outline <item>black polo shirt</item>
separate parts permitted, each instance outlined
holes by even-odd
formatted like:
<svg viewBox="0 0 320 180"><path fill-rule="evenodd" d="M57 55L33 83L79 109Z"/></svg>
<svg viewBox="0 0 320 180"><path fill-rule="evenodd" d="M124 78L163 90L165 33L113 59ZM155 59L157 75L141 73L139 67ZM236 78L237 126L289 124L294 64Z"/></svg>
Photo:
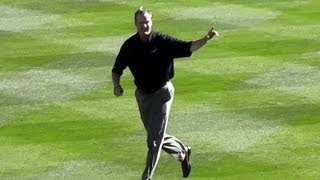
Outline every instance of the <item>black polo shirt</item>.
<svg viewBox="0 0 320 180"><path fill-rule="evenodd" d="M167 81L174 77L174 66L173 59L183 57L190 57L192 53L190 49L192 41L187 42L185 41L179 40L171 36L162 34L157 32L152 32L148 42L144 43L140 40L138 33L132 36L124 42L116 59L113 67L112 72L122 75L125 68L128 66L134 78L134 82L138 89L142 90L140 91L151 92L160 89Z"/></svg>

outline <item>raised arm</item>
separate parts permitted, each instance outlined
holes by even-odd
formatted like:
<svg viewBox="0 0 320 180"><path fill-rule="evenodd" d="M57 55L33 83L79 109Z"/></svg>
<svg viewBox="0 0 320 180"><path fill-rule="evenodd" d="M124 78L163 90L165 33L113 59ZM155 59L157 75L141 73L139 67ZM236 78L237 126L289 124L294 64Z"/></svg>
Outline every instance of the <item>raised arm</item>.
<svg viewBox="0 0 320 180"><path fill-rule="evenodd" d="M205 36L197 40L193 41L190 49L191 52L195 51L199 49L204 46L207 42L215 36L219 36L218 32L213 29L215 28L211 27L208 32Z"/></svg>

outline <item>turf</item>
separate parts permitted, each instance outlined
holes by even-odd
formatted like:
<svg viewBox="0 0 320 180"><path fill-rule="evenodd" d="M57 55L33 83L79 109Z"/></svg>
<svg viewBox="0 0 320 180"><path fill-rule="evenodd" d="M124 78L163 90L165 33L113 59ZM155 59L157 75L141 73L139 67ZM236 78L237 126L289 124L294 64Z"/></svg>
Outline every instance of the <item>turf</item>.
<svg viewBox="0 0 320 180"><path fill-rule="evenodd" d="M320 39L320 2L316 0L286 0L282 1L238 0L217 1L201 0L182 1L102 0L91 1L77 0L42 1L0 0L0 179L139 179L143 169L146 150L145 135L134 97L134 86L129 71L125 72L122 81L126 93L120 99L113 96L110 74L114 60L123 41L135 32L132 13L141 6L149 8L154 12L154 30L170 34L185 40L193 40L202 37L212 25L218 30L221 36L211 41L190 58L175 61L176 75L173 81L176 93L167 131L193 147L192 163L193 169L189 179L320 179ZM182 179L180 165L163 152L153 179Z"/></svg>

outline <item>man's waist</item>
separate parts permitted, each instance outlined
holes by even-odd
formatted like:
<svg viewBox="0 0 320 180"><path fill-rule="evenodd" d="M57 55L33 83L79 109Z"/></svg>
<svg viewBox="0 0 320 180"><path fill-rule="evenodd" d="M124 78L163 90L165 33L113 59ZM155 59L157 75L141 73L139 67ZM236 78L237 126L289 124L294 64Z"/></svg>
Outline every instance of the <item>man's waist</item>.
<svg viewBox="0 0 320 180"><path fill-rule="evenodd" d="M166 85L168 81L165 81L157 84L153 84L155 85L150 86L138 87L137 85L137 89L141 92L145 94L151 94L157 91Z"/></svg>

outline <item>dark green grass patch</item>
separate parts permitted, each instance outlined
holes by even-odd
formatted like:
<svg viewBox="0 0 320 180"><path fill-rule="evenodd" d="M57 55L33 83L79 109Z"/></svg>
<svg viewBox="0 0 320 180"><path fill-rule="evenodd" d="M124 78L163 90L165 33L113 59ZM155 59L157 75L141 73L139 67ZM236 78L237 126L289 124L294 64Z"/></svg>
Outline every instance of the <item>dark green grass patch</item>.
<svg viewBox="0 0 320 180"><path fill-rule="evenodd" d="M73 53L62 55L58 55L52 58L50 63L45 64L41 65L49 69L72 69L91 68L106 67L106 68L112 65L113 61L114 61L115 55L108 53L88 52L84 52L82 53Z"/></svg>
<svg viewBox="0 0 320 180"><path fill-rule="evenodd" d="M9 33L5 32L0 34L1 43L0 50L0 55L1 59L0 60L2 69L7 70L13 70L16 68L20 68L25 66L29 67L34 66L40 63L44 63L49 61L51 57L60 54L64 54L68 53L71 49L70 47L61 46L61 45L53 43L43 40L32 37L19 33Z"/></svg>
<svg viewBox="0 0 320 180"><path fill-rule="evenodd" d="M109 143L113 142L115 138L119 138L122 136L127 136L133 132L134 128L127 128L128 124L126 122L114 119L102 118L104 119L94 119L89 116L85 116L81 113L75 111L71 108L55 106L48 106L40 110L38 110L23 117L19 117L15 122L1 127L0 135L2 140L9 139L11 141L3 141L2 146L9 145L47 144L50 146L55 146L66 145L67 150L71 150L83 154L89 153L101 145L91 146L87 146L85 142L104 142L105 147ZM82 145L87 147L81 147Z"/></svg>
<svg viewBox="0 0 320 180"><path fill-rule="evenodd" d="M222 41L228 42L228 45L225 45L226 51L234 51L242 55L261 55L265 56L286 54L287 56L294 55L298 55L302 53L312 52L319 47L319 41L315 39L311 40L299 38L282 38L281 36L277 36L273 34L268 34L266 30L266 32L250 31L247 30L242 32L238 32L234 34L230 34ZM253 38L247 38L251 36Z"/></svg>

